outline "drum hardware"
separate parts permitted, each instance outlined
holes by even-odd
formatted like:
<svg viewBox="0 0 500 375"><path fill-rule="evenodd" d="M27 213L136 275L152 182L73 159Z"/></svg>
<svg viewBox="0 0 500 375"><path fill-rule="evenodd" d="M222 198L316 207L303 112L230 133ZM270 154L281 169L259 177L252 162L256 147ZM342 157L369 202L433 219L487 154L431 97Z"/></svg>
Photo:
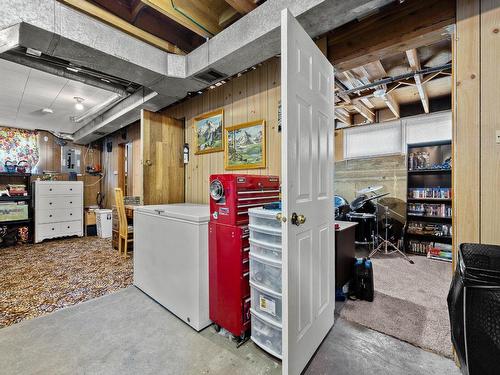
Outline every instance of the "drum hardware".
<svg viewBox="0 0 500 375"><path fill-rule="evenodd" d="M378 191L384 188L383 187L382 185L378 185L376 186L369 186L366 188L360 190L356 192L358 195L362 195L370 193L375 193L373 192Z"/></svg>
<svg viewBox="0 0 500 375"><path fill-rule="evenodd" d="M379 252L384 255L390 255L395 253L399 254L411 264L414 264L413 260L410 259L404 252L400 250L400 248L392 243L389 239L389 228L391 228L392 224L389 224L389 209L387 206L383 206L384 208L384 226L385 236L383 237L377 233L376 239L379 241L378 246L370 253L369 258L373 257L377 252ZM393 250L389 250L390 247ZM400 240L397 244L399 245Z"/></svg>
<svg viewBox="0 0 500 375"><path fill-rule="evenodd" d="M374 214L366 213L350 212L346 214L348 221L359 223L355 228L355 244L362 245L368 245L372 244L373 238L374 225L376 225L376 215Z"/></svg>

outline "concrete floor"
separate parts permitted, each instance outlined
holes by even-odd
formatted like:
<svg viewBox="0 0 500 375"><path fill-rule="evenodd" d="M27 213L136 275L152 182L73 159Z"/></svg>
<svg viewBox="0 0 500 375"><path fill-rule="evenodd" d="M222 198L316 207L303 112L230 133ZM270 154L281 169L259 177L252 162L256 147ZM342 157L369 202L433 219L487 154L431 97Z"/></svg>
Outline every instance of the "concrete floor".
<svg viewBox="0 0 500 375"><path fill-rule="evenodd" d="M10 374L203 374L281 374L281 367L279 362L249 342L239 348L227 338L219 336L211 326L198 334L192 329L133 286L121 291L0 330L0 353L1 373ZM358 375L369 374L427 374L460 374L452 361L369 329L339 319L321 346L305 373L310 374L354 374Z"/></svg>

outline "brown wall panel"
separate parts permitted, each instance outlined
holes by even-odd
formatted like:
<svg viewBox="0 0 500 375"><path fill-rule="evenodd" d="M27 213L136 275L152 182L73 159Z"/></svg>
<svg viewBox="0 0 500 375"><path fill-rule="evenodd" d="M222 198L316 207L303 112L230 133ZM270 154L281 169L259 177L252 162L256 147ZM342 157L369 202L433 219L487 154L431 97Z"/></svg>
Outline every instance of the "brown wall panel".
<svg viewBox="0 0 500 375"><path fill-rule="evenodd" d="M222 85L165 110L164 113L175 118L185 118L185 138L190 147L190 159L185 171L186 193L186 202L199 203L208 203L208 193L209 175L216 173L239 173L280 175L281 163L281 136L277 129L278 117L278 107L280 96L280 61L275 58L264 63L256 69L233 79ZM262 119L266 121L266 141L267 165L265 169L233 171L224 171L224 152L194 155L193 132L194 118L206 112L217 109L224 108L224 125L228 126L255 120Z"/></svg>
<svg viewBox="0 0 500 375"><path fill-rule="evenodd" d="M454 135L454 194L455 198L453 203L454 215L454 236L456 245L465 242L480 242L480 236L480 109L480 32L479 0L457 0L457 14L455 60L455 68L454 72L456 79Z"/></svg>
<svg viewBox="0 0 500 375"><path fill-rule="evenodd" d="M481 243L500 244L500 196L499 192L500 186L500 144L496 143L496 131L500 131L500 119L498 113L498 106L500 94L500 0L481 0L481 129L480 138L481 162L480 166L481 170Z"/></svg>

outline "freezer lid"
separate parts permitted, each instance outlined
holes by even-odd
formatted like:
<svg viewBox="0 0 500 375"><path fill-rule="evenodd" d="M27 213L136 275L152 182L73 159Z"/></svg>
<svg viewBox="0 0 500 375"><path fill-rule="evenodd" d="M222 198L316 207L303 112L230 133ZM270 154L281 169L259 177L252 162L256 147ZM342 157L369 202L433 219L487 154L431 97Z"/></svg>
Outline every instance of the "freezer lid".
<svg viewBox="0 0 500 375"><path fill-rule="evenodd" d="M189 221L201 223L202 222L208 222L210 218L210 212L209 205L182 203L177 204L154 205L138 206L134 207L134 211L164 216Z"/></svg>

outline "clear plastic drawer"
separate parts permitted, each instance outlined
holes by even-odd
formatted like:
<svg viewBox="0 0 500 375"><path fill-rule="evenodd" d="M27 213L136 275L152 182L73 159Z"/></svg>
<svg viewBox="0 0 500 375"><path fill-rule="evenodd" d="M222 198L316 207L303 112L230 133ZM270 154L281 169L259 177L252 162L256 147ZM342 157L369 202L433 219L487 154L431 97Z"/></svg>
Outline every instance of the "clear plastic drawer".
<svg viewBox="0 0 500 375"><path fill-rule="evenodd" d="M266 243L273 245L281 245L282 239L282 234L281 229L274 229L272 228L253 225L249 225L250 233L250 239L261 242Z"/></svg>
<svg viewBox="0 0 500 375"><path fill-rule="evenodd" d="M269 210L262 208L253 208L248 211L249 215L249 224L255 226L263 227L267 227L272 229L276 229L281 231L281 224L282 226L281 220L277 220L277 215L282 212L278 210Z"/></svg>
<svg viewBox="0 0 500 375"><path fill-rule="evenodd" d="M250 252L255 255L268 258L273 260L280 261L282 260L282 250L280 245L275 245L268 243L266 243L259 241L250 240Z"/></svg>
<svg viewBox="0 0 500 375"><path fill-rule="evenodd" d="M250 279L253 283L271 290L277 293L282 293L282 267L281 262L277 262L263 257L252 254L250 254Z"/></svg>
<svg viewBox="0 0 500 375"><path fill-rule="evenodd" d="M280 359L282 358L282 328L278 325L274 324L266 318L255 312L253 308L251 308L251 339L262 349Z"/></svg>
<svg viewBox="0 0 500 375"><path fill-rule="evenodd" d="M251 305L254 310L258 313L262 315L267 317L277 323L281 324L282 320L282 298L281 294L277 293L266 288L261 287L253 283L250 283L251 289Z"/></svg>

